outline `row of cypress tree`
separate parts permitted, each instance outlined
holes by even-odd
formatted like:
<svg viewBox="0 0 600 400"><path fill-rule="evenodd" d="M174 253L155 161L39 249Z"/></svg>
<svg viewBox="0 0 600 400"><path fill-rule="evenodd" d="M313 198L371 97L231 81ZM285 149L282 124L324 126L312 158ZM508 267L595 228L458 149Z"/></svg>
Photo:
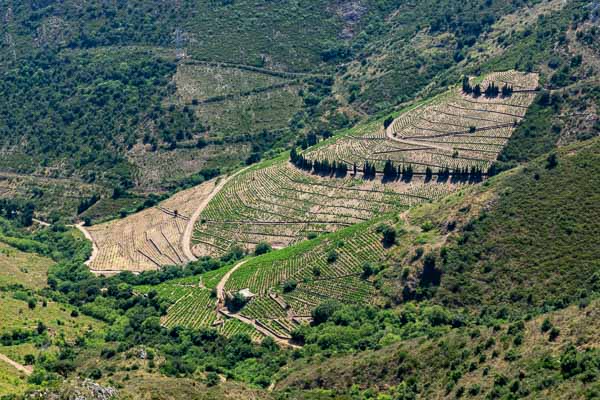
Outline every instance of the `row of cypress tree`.
<svg viewBox="0 0 600 400"><path fill-rule="evenodd" d="M323 176L330 176L343 177L347 175L349 171L348 165L341 161L317 160L310 160L305 158L303 154L298 154L295 148L290 152L290 161L298 168ZM462 168L456 167L451 170L449 167L439 168L436 174L438 182L444 182L449 180L453 182L469 182L473 183L482 181L485 175L492 176L497 173L494 164L486 172L480 167L475 166ZM396 166L391 160L387 160L384 165L382 181L394 181L399 180L407 182L411 181L414 175L414 170L411 164L406 165L402 164ZM362 172L364 179L375 179L377 172L376 165L366 160L363 165ZM425 182L432 181L434 173L429 165L425 170L424 178ZM354 176L358 176L358 169L356 163L352 167L352 172Z"/></svg>
<svg viewBox="0 0 600 400"><path fill-rule="evenodd" d="M491 82L488 86L483 92L485 97L492 98L498 97L500 94L504 97L508 97L512 96L514 90L511 85L505 84L500 88L493 83L495 82ZM482 94L482 90L480 85L478 84L474 86L470 86L469 77L463 77L462 88L463 93L472 95L474 97L480 97Z"/></svg>

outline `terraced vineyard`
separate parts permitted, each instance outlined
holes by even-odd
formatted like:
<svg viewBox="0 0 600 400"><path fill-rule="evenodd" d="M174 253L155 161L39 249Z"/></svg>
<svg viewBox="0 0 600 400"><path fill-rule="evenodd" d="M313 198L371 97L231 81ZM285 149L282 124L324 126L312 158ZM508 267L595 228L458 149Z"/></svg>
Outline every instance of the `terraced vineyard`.
<svg viewBox="0 0 600 400"><path fill-rule="evenodd" d="M382 244L382 235L376 231L378 221L370 221L335 233L302 243L291 248L249 259L235 270L227 280L225 274L234 266L230 265L201 275L178 279L154 286L137 286L136 291L142 293L153 291L162 299L168 300L171 304L161 322L164 327L182 326L195 329L204 328L213 328L228 336L238 333L245 333L255 340L260 340L266 333L282 340L289 340L294 329L309 318L312 309L326 299L352 304L369 302L374 291L372 281L362 275L365 261L376 265L386 258L386 250ZM225 293L230 295L247 288L256 295L239 311L239 316L219 312L222 308L210 293L223 280ZM293 289L283 288L290 282L295 282Z"/></svg>
<svg viewBox="0 0 600 400"><path fill-rule="evenodd" d="M366 222L319 239L311 240L286 250L251 259L234 272L226 283L225 292L233 293L246 288L256 295L239 313L243 316L250 319L280 338L289 338L291 332L301 321L310 316L311 310L323 301L330 300L352 304L369 302L374 291L372 282L362 276L364 263L368 262L375 265L384 259L386 251L382 244L382 236L375 231L376 224Z"/></svg>
<svg viewBox="0 0 600 400"><path fill-rule="evenodd" d="M511 96L489 98L483 95L476 97L462 93L461 87L454 88L403 112L385 129L380 125L374 129L343 136L305 152L305 158L312 160L322 160L341 161L350 166L356 164L360 167L366 160L376 165L378 171L382 171L385 161L390 160L396 164L411 165L417 173L423 173L429 166L434 173L443 168L456 169L478 167L484 170L494 161L512 134L515 127L523 118L527 109L534 99L538 81L538 74L527 74L513 71L488 74L479 83L483 89L493 82L497 87L509 84L514 90Z"/></svg>
<svg viewBox="0 0 600 400"><path fill-rule="evenodd" d="M198 203L208 196L215 186L215 181L209 181L191 189L180 192L155 207L148 209L125 218L94 226L87 229L98 247L98 253L88 262L90 269L98 271L114 271L118 270L139 271L156 269L162 266L184 264L189 261L185 256L182 241L183 233Z"/></svg>
<svg viewBox="0 0 600 400"><path fill-rule="evenodd" d="M368 220L383 213L442 197L455 189L455 185L431 181L425 185L422 176L428 166L435 173L444 167L451 170L477 168L485 171L509 139L515 126L523 117L535 94L538 76L510 71L488 75L478 83L484 88L492 82L499 86L509 83L514 89L512 96L491 98L463 94L459 88L455 88L401 113L386 130L379 121L362 125L339 137L323 142L303 153L308 160L345 161L352 173L341 179L332 179L307 173L296 168L282 158L239 175L220 192L202 213L196 225L192 250L196 256L220 256L237 244L250 251L262 240L278 249L296 243L310 235L334 231L340 228ZM387 160L413 167L416 175L410 182L395 181L383 183L378 180L365 180L353 175L355 163L359 172L365 160L374 163L380 172Z"/></svg>
<svg viewBox="0 0 600 400"><path fill-rule="evenodd" d="M168 308L167 313L161 320L161 324L168 328L179 326L193 329L208 328L214 328L224 335L229 337L239 333L244 333L249 335L253 340L258 341L264 337L264 336L250 326L235 319L218 317L216 310L216 299L212 297L209 289L199 287L198 285L189 285L178 283L167 283L155 286L141 286L136 288L136 292L147 293L151 291L155 291L159 297L170 301L173 304Z"/></svg>
<svg viewBox="0 0 600 400"><path fill-rule="evenodd" d="M441 185L435 184L424 186L417 180L411 183L399 182L387 184L350 177L335 180L308 174L292 166L284 156L265 167L251 169L237 176L220 191L201 214L192 239L192 251L197 256L220 256L237 244L251 251L260 241L268 242L275 248L282 248L298 242L313 234L328 232L369 220L376 215L441 197L454 189L454 185Z"/></svg>
<svg viewBox="0 0 600 400"><path fill-rule="evenodd" d="M198 328L211 326L216 319L216 314L214 305L215 301L210 295L210 290L188 287L181 287L175 286L174 288L177 292L179 297L173 305L168 310L167 314L161 321L165 327L182 326L196 329Z"/></svg>
<svg viewBox="0 0 600 400"><path fill-rule="evenodd" d="M237 67L205 63L186 62L179 65L177 71L173 79L177 87L177 96L179 100L187 104L194 102L204 102L213 98L244 94L255 90L267 88L285 83L289 83L290 79L279 76L257 72Z"/></svg>
<svg viewBox="0 0 600 400"><path fill-rule="evenodd" d="M297 91L303 86L302 76L292 74L234 65L188 61L179 65L173 80L177 89L175 93L169 101L176 104L192 107L198 117L209 130L209 135L228 136L236 133L241 134L256 133L262 130L287 129L289 119L303 107L302 100Z"/></svg>
<svg viewBox="0 0 600 400"><path fill-rule="evenodd" d="M191 250L194 256L222 256L239 246L249 253L261 242L267 242L275 248L289 248L249 259L230 270L231 266L207 273L202 278L192 277L161 285L159 294L173 303L162 323L166 326L214 327L228 334L244 331L259 335L258 331L286 341L298 324L310 317L311 310L324 301L333 300L343 303L363 303L371 301L374 290L372 282L363 275L364 262L379 264L385 257L381 234L377 232L374 218L445 196L466 183L425 178L426 167L434 174L442 169L486 169L509 139L515 126L523 117L535 94L537 75L509 71L489 75L473 83L485 88L493 82L496 86L511 85L512 93L503 97L471 96L456 88L401 112L384 130L381 119L362 124L344 134L322 142L302 153L306 160L344 162L349 166L348 172L337 177L316 174L300 169L290 162L287 154L241 171L216 186L210 182L180 193L157 207L128 218L91 228L91 232L101 251L90 264L92 270L125 269L136 271L187 262L183 231L192 227ZM414 168L414 176L409 179L365 179L359 168L367 161L376 166L378 175L387 160ZM255 295L236 315L227 314L209 293L214 287L220 296L247 289Z"/></svg>

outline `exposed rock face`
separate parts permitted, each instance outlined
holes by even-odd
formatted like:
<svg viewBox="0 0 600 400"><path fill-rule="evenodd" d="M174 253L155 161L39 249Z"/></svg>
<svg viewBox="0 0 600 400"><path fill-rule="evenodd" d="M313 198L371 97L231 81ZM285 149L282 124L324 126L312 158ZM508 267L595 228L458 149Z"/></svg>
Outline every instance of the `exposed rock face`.
<svg viewBox="0 0 600 400"><path fill-rule="evenodd" d="M57 389L46 389L33 392L27 395L25 399L32 400L116 400L118 397L118 391L114 388L100 385L88 379L81 381L69 382Z"/></svg>
<svg viewBox="0 0 600 400"><path fill-rule="evenodd" d="M367 11L367 7L359 1L341 1L336 7L335 12L344 22L344 27L339 37L343 39L351 39L355 34L354 28L356 24L358 24L363 16Z"/></svg>

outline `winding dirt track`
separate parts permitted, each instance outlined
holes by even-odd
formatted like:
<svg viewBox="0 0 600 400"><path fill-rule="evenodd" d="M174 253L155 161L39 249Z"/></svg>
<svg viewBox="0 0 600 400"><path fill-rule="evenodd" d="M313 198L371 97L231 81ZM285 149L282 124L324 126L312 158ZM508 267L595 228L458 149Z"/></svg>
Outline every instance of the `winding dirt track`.
<svg viewBox="0 0 600 400"><path fill-rule="evenodd" d="M393 123L385 129L386 137L391 140L397 142L410 145L417 146L427 147L432 149L436 149L446 151L452 151L452 146L444 146L439 144L433 143L428 143L424 141L418 141L414 140L397 138L393 134Z"/></svg>
<svg viewBox="0 0 600 400"><path fill-rule="evenodd" d="M224 288L231 275L239 268L248 261L247 259L239 262L221 278L216 287L217 295L217 301L216 312L229 318L233 318L251 326L264 335L273 338L275 342L283 346L294 348L301 348L297 344L293 344L291 340L280 337L274 334L270 331L260 326L253 320L236 313L231 313L225 306L225 295Z"/></svg>
<svg viewBox="0 0 600 400"><path fill-rule="evenodd" d="M216 287L217 297L217 308L220 308L220 306L224 305L225 296L224 295L224 288L231 275L248 260L243 260L238 263L222 277Z"/></svg>
<svg viewBox="0 0 600 400"><path fill-rule="evenodd" d="M14 368L21 372L22 372L28 376L32 374L33 370L34 369L30 366L26 366L19 363L9 358L3 354L0 353L0 361L4 362L10 365Z"/></svg>
<svg viewBox="0 0 600 400"><path fill-rule="evenodd" d="M191 238L194 230L194 226L202 211L206 208L208 204L220 191L229 181L249 168L250 168L250 165L221 180L213 189L209 194L199 205L190 218L181 239L181 243L185 258L189 261L196 261L197 259L193 254L191 250ZM92 253L90 257L85 263L88 267L93 262L99 253L99 249L96 242L93 237L83 224L83 222L72 226L81 231L88 240L92 243ZM118 274L122 270L90 270L96 274L109 275Z"/></svg>
<svg viewBox="0 0 600 400"><path fill-rule="evenodd" d="M88 239L92 244L92 253L90 257L85 263L85 265L89 266L92 261L97 257L99 250L97 245L91 234L89 232L84 226L83 223L79 223L81 224L72 225L76 228L83 233L87 240Z"/></svg>
<svg viewBox="0 0 600 400"><path fill-rule="evenodd" d="M238 171L226 178L221 180L214 188L211 192L200 204L190 218L181 239L182 248L185 256L189 261L196 261L197 259L191 251L191 239L194 229L195 224L201 213L205 209L208 204L220 191L229 181L249 168L251 167L249 166Z"/></svg>

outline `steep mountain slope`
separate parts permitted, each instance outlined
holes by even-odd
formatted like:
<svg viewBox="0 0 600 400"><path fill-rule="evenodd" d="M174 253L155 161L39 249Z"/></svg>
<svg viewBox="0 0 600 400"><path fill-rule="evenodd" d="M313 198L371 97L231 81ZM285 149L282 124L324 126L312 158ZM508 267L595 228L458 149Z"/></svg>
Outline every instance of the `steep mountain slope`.
<svg viewBox="0 0 600 400"><path fill-rule="evenodd" d="M438 289L430 287L429 293L434 300L453 307L466 307L478 312L502 315L524 315L531 312L561 307L586 298L593 290L597 290L598 250L595 240L598 234L598 171L599 141L597 139L568 147L492 179L479 188L474 188L460 196L451 196L443 203L422 206L409 213L408 218L412 224L424 226L436 235L446 235L444 246L425 246L425 251L431 250L436 269L442 274ZM396 290L397 299L423 296L416 281ZM412 254L401 261L414 265L420 264L411 261Z"/></svg>
<svg viewBox="0 0 600 400"><path fill-rule="evenodd" d="M595 399L600 390L598 383L598 323L600 308L597 300L582 308L574 306L529 320L510 324L455 329L442 336L410 339L373 351L361 352L355 355L331 358L304 366L299 362L297 368L276 385L276 392L286 393L284 398L293 399L325 398L329 395L340 399L374 396L405 399L456 398L484 398L565 399L570 398ZM554 338L544 326L549 323L559 334Z"/></svg>
<svg viewBox="0 0 600 400"><path fill-rule="evenodd" d="M0 316L0 394L21 400L23 391L35 389L26 399L68 398L116 393L119 398L389 399L470 398L599 398L598 321L600 285L600 183L598 2L587 0L429 0L281 1L239 0L33 1L0 3ZM76 228L61 223L83 218L100 250L96 253ZM111 273L109 277L92 275L90 268Z"/></svg>
<svg viewBox="0 0 600 400"><path fill-rule="evenodd" d="M326 1L306 3L289 1L267 4L248 0L213 2L180 1L171 6L159 1L113 2L5 2L1 8L0 72L2 76L0 113L5 124L0 126L0 171L38 176L49 189L15 192L21 199L34 202L45 219L54 209L56 216L72 217L80 213L77 206L96 195L109 202L113 189L135 191L104 208L100 217L114 216L122 209L134 209L143 201L138 195L175 190L198 177L198 172L231 169L243 162L251 163L316 135L327 137L333 130L349 126L366 113L384 112L424 91L436 91L458 80L462 73L517 68L552 74L541 61L554 52L561 61L560 77L574 72L579 76L593 76L593 46L582 38L591 35L589 24L571 28L568 19L583 20L584 1L566 5L474 0L464 6L452 1L407 3L364 1L345 3ZM49 178L67 178L72 186L81 188L72 198L73 205L63 209L50 193L59 190ZM501 57L512 60L526 42L533 64L498 62ZM500 35L510 18L524 21L510 38ZM530 31L543 38L542 49L520 38ZM567 29L578 45L566 46L559 40L560 32ZM583 62L568 71L563 70L570 57L583 54ZM536 26L530 15L551 15ZM466 57L481 52L495 57ZM189 87L201 88L192 97ZM189 64L202 66L195 72ZM234 85L244 90L228 90ZM249 85L237 85L240 79Z"/></svg>
<svg viewBox="0 0 600 400"><path fill-rule="evenodd" d="M124 395L145 379L157 383L166 376L199 374L204 382L219 380L216 370L234 379L266 387L276 381L272 395L284 398L306 398L368 396L380 394L412 398L471 396L478 398L508 396L562 398L594 398L598 373L597 355L598 247L593 244L597 229L597 171L600 142L597 138L564 148L511 171L507 171L481 185L466 187L444 199L331 234L247 262L267 273L282 256L288 267L307 266L306 257L322 260L320 274L351 264L363 271L343 281L351 286L325 285L319 295L318 275L274 291L273 305L253 298L239 313L260 320L277 333L286 324L283 310L269 315L281 300L296 309L295 303L306 304L306 294L319 297L325 305L308 311L315 320L314 326L296 325L290 335L304 347L293 351L279 351L269 339L254 348L248 336L218 337L210 328L187 329L185 322L197 317L204 308L213 313L209 291L230 266L202 274L211 263L189 266L187 278L171 280L182 273L175 268L134 276L130 274L108 278L93 278L77 263L52 266L50 273L51 288L60 288L58 299L78 306L84 313L112 322L102 342L82 341L70 346L63 364L41 359L35 367L47 374L73 375L61 366L72 365L105 385L112 385L108 373L115 378ZM375 244L385 244L382 224L395 228L397 242L373 260L366 257ZM153 359L133 363L150 374L131 372L130 365L140 352L139 345L153 353ZM178 301L176 293L203 291L209 301ZM339 293L354 296L359 304L342 306L333 301ZM160 326L158 303L169 321L181 321L167 327ZM564 240L560 244L549 246L548 229ZM373 286L370 293L351 290L358 283ZM249 274L231 275L233 283L249 278ZM171 316L166 305L175 301L177 316ZM229 382L216 390L199 387L193 391L229 390ZM257 390L255 398L269 398L269 394ZM268 278L248 281L269 285ZM132 290L136 282L144 282L144 288ZM495 235L486 235L491 226Z"/></svg>

